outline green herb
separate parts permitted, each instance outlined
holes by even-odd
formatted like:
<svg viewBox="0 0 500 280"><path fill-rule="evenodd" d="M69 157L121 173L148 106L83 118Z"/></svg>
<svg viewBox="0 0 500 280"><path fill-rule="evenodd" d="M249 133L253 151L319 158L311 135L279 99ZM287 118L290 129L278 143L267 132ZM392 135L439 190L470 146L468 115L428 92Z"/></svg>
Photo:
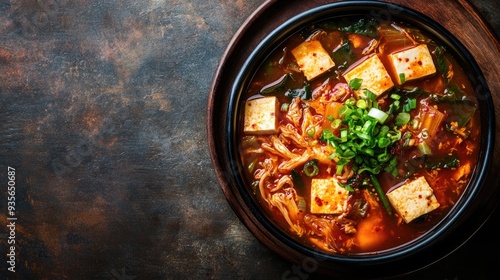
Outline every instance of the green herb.
<svg viewBox="0 0 500 280"><path fill-rule="evenodd" d="M375 100L377 97L377 95L371 91L367 89L364 89L364 93L366 97L366 99L371 101L375 101Z"/></svg>
<svg viewBox="0 0 500 280"><path fill-rule="evenodd" d="M387 113L379 109L375 108L378 102L367 99L362 99L364 102L349 99L345 103L339 110L339 119L334 120L339 122L340 130L338 136L335 136L331 130L325 128L320 139L335 148L335 152L329 158L337 160L337 168L336 173L340 175L343 170L344 166L349 165L359 174L365 172L377 174L384 168L391 164L395 166L395 163L392 161L393 157L389 152L389 147L401 139L401 133L395 126L393 130L388 126L383 124L389 117L394 118ZM392 166L390 169L391 174L395 174Z"/></svg>
<svg viewBox="0 0 500 280"><path fill-rule="evenodd" d="M370 174L370 178L374 186L381 201L389 216L391 216L393 215L391 206L377 178L372 174Z"/></svg>
<svg viewBox="0 0 500 280"><path fill-rule="evenodd" d="M416 99L414 98L410 98L408 99L407 99L404 105L403 110L405 112L410 112L411 110L416 108L417 104Z"/></svg>
<svg viewBox="0 0 500 280"><path fill-rule="evenodd" d="M309 137L313 137L316 133L316 130L314 126L310 126L306 131L306 133Z"/></svg>
<svg viewBox="0 0 500 280"><path fill-rule="evenodd" d="M319 174L319 168L317 164L318 160L314 159L309 161L304 165L303 170L304 174L309 177L313 177Z"/></svg>
<svg viewBox="0 0 500 280"><path fill-rule="evenodd" d="M386 120L388 118L388 114L379 109L375 108L371 108L369 112L368 111L368 116L369 116L375 119L380 123L383 124Z"/></svg>
<svg viewBox="0 0 500 280"><path fill-rule="evenodd" d="M395 125L397 126L401 126L407 124L410 120L410 114L408 113L402 112L397 115L395 119Z"/></svg>
<svg viewBox="0 0 500 280"><path fill-rule="evenodd" d="M349 81L349 87L353 90L358 90L360 88L362 83L362 79L358 78L353 78L353 79Z"/></svg>
<svg viewBox="0 0 500 280"><path fill-rule="evenodd" d="M422 155L428 155L432 154L431 148L429 146L426 141L424 141L418 144L418 148Z"/></svg>
<svg viewBox="0 0 500 280"><path fill-rule="evenodd" d="M405 74L404 73L400 73L399 75L399 79L401 83L401 84L405 83L406 79L405 81Z"/></svg>
<svg viewBox="0 0 500 280"><path fill-rule="evenodd" d="M336 119L332 122L331 127L334 129L338 129L342 123L342 120L340 119Z"/></svg>

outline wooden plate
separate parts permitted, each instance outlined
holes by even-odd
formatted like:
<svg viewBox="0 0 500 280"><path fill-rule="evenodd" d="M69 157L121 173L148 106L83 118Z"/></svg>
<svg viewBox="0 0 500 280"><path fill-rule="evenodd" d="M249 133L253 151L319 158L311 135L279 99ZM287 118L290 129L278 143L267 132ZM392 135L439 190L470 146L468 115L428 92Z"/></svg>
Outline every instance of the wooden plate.
<svg viewBox="0 0 500 280"><path fill-rule="evenodd" d="M267 246L274 251L282 251L275 242L274 238L259 228L259 222L251 215L236 206L244 203L240 196L236 194L228 184L231 169L235 165L225 159L228 158L223 137L218 137L227 126L225 122L231 87L240 69L253 50L270 32L290 18L306 10L337 1L330 1L320 0L314 1L293 0L289 1L269 1L260 6L245 22L236 33L224 53L215 73L212 83L208 102L207 121L207 129L210 152L213 163L223 191L234 211L249 229L253 233ZM495 127L495 140L499 133L500 96L493 93L500 92L500 45L498 40L477 13L468 2L461 0L456 1L442 0L433 1L393 0L388 2L403 5L426 15L433 19L453 34L470 52L478 64L486 79L489 89L492 93L496 116ZM493 154L493 170L500 170L500 144L495 143ZM482 215L486 217L490 215L500 199L500 195L489 200ZM486 182L495 186L499 185L500 179L491 174ZM295 261L294 251L280 253L284 256L289 255L288 260Z"/></svg>

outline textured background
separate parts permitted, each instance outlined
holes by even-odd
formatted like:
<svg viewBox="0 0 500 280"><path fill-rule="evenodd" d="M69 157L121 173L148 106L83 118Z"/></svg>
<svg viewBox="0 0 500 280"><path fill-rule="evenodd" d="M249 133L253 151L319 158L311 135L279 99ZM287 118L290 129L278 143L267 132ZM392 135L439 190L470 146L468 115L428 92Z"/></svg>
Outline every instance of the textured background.
<svg viewBox="0 0 500 280"><path fill-rule="evenodd" d="M0 225L7 224L7 166L16 168L16 274L6 271L7 238L9 234L5 226L0 227L0 279L280 279L292 266L268 250L253 237L232 212L221 191L212 169L206 142L206 112L207 96L215 68L226 46L241 24L263 1L236 0L183 1L173 0L116 1L64 0L0 0L0 188ZM491 221L465 246L436 266L402 279L486 279L486 275L500 275L500 260L496 252L500 250L499 231L493 228L500 217L498 210ZM496 0L472 1L498 36L500 31L499 10ZM491 258L474 258L479 254L491 254Z"/></svg>

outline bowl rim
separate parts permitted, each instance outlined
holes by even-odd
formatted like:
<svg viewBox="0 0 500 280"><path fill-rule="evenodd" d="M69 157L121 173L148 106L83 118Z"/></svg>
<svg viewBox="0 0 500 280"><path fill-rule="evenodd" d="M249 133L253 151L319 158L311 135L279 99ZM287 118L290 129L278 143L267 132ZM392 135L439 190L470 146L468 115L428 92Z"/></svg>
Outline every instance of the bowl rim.
<svg viewBox="0 0 500 280"><path fill-rule="evenodd" d="M401 246L408 248L402 250L393 248L387 251L399 250L394 252L349 256L343 255L335 256L295 246L296 241L284 245L291 247L291 251L299 251L301 255L317 256L321 259L343 263L374 263L381 264L394 261L396 259L415 255L427 245L431 245L441 240L442 233L455 227L456 222L470 206L486 180L489 165L491 161L494 142L494 109L489 90L479 67L470 52L449 32L438 23L425 15L408 7L386 2L372 1L351 1L326 4L301 12L278 26L261 41L245 61L231 88L226 119L227 126L225 131L227 138L227 149L224 153L229 161L229 172L218 177L220 180L235 179L232 183L222 182L225 196L240 196L237 203L229 203L246 226L256 235L265 228L264 236L276 242L276 236L281 240L290 238L278 230L253 206L242 214L237 204L244 203L251 206L251 198L239 175L239 167L235 168L234 164L238 165L238 159L234 154L234 136L236 111L240 95L239 90L243 90L247 71L254 72L256 59L261 62L266 52L284 38L313 23L325 19L325 15L337 14L341 10L371 9L390 10L399 18L401 13L405 16L418 20L431 30L424 29L434 39L438 39L447 45L451 43L457 48L456 52L468 58L454 56L462 64L466 62L468 67L479 79L475 84L481 85L476 88L476 95L483 94L484 98L480 104L481 120L487 119L486 123L481 122L482 149L479 158L485 160L475 172L475 179L470 180L469 185L475 180L475 188L468 186L465 191L469 192L467 199L460 199L460 203L465 204L457 212L448 214L443 220L452 215L445 228L441 228L443 221L436 225L437 231L427 233L422 237L418 238L419 242L413 241ZM454 250L442 253L433 261L429 262L429 265L460 247L456 245ZM267 242L263 242L274 251L283 244L276 246L269 246ZM249 222L258 224L256 230L255 225L248 225ZM261 242L263 237L256 236ZM273 41L272 45L268 45L269 41ZM408 17L403 20L408 23ZM436 30L438 34L431 33ZM214 136L212 131L210 137ZM464 240L459 245L464 244Z"/></svg>

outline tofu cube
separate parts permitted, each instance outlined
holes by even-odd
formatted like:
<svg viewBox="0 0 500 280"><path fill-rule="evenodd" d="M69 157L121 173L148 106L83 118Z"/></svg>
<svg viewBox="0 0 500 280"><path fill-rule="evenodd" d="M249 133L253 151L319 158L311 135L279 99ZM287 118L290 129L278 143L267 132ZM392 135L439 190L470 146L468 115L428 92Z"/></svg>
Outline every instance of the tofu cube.
<svg viewBox="0 0 500 280"><path fill-rule="evenodd" d="M278 131L278 99L274 96L268 96L270 97L265 97L246 101L245 106L244 129L244 133L251 134L276 134Z"/></svg>
<svg viewBox="0 0 500 280"><path fill-rule="evenodd" d="M329 54L325 50L319 41L315 40L306 41L301 44L295 48L291 51L297 62L299 67L304 74L307 80L311 80L327 71L332 68L335 64Z"/></svg>
<svg viewBox="0 0 500 280"><path fill-rule="evenodd" d="M375 53L373 55L363 58L354 64L354 66L346 71L343 76L348 83L352 80L357 78L361 80L361 85L358 89L354 90L355 94L359 97L367 97L364 93L364 88L372 92L378 96L395 86L391 78L384 65L380 59Z"/></svg>
<svg viewBox="0 0 500 280"><path fill-rule="evenodd" d="M349 195L349 191L339 185L338 181L334 178L327 179L312 179L311 184L311 195L310 212L316 214L341 214L347 210L347 202Z"/></svg>
<svg viewBox="0 0 500 280"><path fill-rule="evenodd" d="M438 208L440 205L435 196L432 189L423 176L411 181L407 182L387 194L388 199L399 215L403 218L406 223L409 223L413 220Z"/></svg>
<svg viewBox="0 0 500 280"><path fill-rule="evenodd" d="M389 55L389 60L392 65L396 79L397 84L401 85L405 82L421 78L430 75L434 74L436 70L432 57L428 49L427 45L422 44L415 47L394 53Z"/></svg>

